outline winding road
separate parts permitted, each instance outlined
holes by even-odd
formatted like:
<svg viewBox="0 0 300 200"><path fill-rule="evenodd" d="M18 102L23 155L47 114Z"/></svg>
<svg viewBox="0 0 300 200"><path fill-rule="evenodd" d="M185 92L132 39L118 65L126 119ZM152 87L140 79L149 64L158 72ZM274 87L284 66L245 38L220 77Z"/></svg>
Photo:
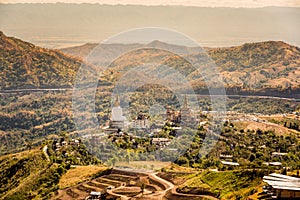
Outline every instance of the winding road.
<svg viewBox="0 0 300 200"><path fill-rule="evenodd" d="M205 97L212 96L219 97L217 96L236 97L241 97L252 98L271 99L285 100L296 101L300 101L300 98L283 97L273 96L255 95L225 95L214 95L200 94L196 94L196 95ZM4 90L0 90L0 94L10 93L27 92L33 92L52 91L72 91L73 89L73 87L67 87L63 88L44 88L26 89L20 89ZM105 93L111 93L109 92L102 92Z"/></svg>
<svg viewBox="0 0 300 200"><path fill-rule="evenodd" d="M133 172L143 174L149 176L149 178L159 183L164 186L164 190L162 191L157 191L154 193L145 195L148 197L155 197L155 199L161 200L165 198L168 192L169 192L174 195L185 197L191 197L191 200L193 197L197 197L204 198L214 200L218 200L218 198L211 196L207 195L193 194L189 194L179 193L176 191L177 187L175 185L168 181L162 178L157 176L158 172L146 171L142 170L126 169L117 169L124 172ZM107 190L107 192L111 195L120 197L123 200L127 200L132 198L125 195L121 195L114 192L115 191L119 189L125 188L125 185L121 185L121 186L111 190ZM133 198L138 198L137 196Z"/></svg>

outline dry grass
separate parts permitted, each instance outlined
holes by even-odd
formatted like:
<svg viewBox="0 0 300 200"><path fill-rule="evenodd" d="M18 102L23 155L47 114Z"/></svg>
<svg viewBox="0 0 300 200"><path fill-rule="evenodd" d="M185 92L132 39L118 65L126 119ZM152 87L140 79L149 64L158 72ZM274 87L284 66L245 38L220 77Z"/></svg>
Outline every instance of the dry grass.
<svg viewBox="0 0 300 200"><path fill-rule="evenodd" d="M117 162L116 165L118 167L127 167L139 169L157 170L159 170L163 168L171 165L171 163L169 162L151 161L130 161L129 163L125 162Z"/></svg>
<svg viewBox="0 0 300 200"><path fill-rule="evenodd" d="M68 170L61 178L59 184L59 186L61 189L73 186L84 181L88 180L94 175L98 173L107 169L107 167L99 166L79 166L75 168Z"/></svg>
<svg viewBox="0 0 300 200"><path fill-rule="evenodd" d="M262 193L263 189L262 188L264 184L263 182L262 184L260 184L257 188L257 192L252 195L248 196L247 198L250 200L254 200L259 199L259 194Z"/></svg>
<svg viewBox="0 0 300 200"><path fill-rule="evenodd" d="M259 129L263 131L275 131L273 132L277 135L280 135L295 134L298 132L293 130L292 130L277 124L271 123L252 122L237 122L233 124L239 129L243 129L247 131L248 130L255 130Z"/></svg>
<svg viewBox="0 0 300 200"><path fill-rule="evenodd" d="M282 114L273 114L275 115L270 115L260 116L259 118L267 120L271 120L273 119L279 121L281 121L288 118L291 119L297 119L298 117L297 115L291 114L284 114L286 115Z"/></svg>

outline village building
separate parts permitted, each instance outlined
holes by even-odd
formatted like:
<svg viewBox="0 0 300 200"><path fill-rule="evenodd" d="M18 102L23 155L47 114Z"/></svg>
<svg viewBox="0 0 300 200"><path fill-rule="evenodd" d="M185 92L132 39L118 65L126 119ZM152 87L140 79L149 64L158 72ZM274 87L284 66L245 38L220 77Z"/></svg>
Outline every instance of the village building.
<svg viewBox="0 0 300 200"><path fill-rule="evenodd" d="M271 174L263 177L263 181L268 184L269 187L267 187L273 198L282 199L300 199L300 178L285 175L273 173Z"/></svg>
<svg viewBox="0 0 300 200"><path fill-rule="evenodd" d="M153 138L152 140L152 144L153 144L162 148L169 145L171 140L167 138Z"/></svg>
<svg viewBox="0 0 300 200"><path fill-rule="evenodd" d="M176 123L180 123L180 117L181 119L180 112L178 111L176 111L169 106L167 106L166 109L166 121Z"/></svg>
<svg viewBox="0 0 300 200"><path fill-rule="evenodd" d="M274 166L278 167L282 166L282 163L280 162L263 162L262 164L269 166Z"/></svg>
<svg viewBox="0 0 300 200"><path fill-rule="evenodd" d="M141 112L140 112L136 118L136 119L133 120L132 127L138 129L146 129L150 128L149 117L145 115Z"/></svg>
<svg viewBox="0 0 300 200"><path fill-rule="evenodd" d="M224 165L235 166L239 166L239 163L226 161L222 161L220 162Z"/></svg>
<svg viewBox="0 0 300 200"><path fill-rule="evenodd" d="M225 154L220 154L220 159L225 159L227 161L231 161L233 159L233 155Z"/></svg>
<svg viewBox="0 0 300 200"><path fill-rule="evenodd" d="M72 139L70 143L71 145L75 146L79 146L80 143L79 140L75 139Z"/></svg>
<svg viewBox="0 0 300 200"><path fill-rule="evenodd" d="M287 153L275 152L274 152L272 153L272 157L275 157L278 156L276 157L285 156L287 155Z"/></svg>
<svg viewBox="0 0 300 200"><path fill-rule="evenodd" d="M68 145L67 141L63 141L61 144L63 145L61 146L67 146Z"/></svg>
<svg viewBox="0 0 300 200"><path fill-rule="evenodd" d="M100 200L101 196L101 192L92 191L91 193L90 191L90 195L85 199L88 200Z"/></svg>

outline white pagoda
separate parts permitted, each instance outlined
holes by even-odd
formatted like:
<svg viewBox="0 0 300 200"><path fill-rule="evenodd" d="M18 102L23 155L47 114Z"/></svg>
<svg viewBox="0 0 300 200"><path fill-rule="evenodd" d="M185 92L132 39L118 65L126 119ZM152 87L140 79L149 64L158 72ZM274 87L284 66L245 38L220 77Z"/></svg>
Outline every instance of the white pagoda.
<svg viewBox="0 0 300 200"><path fill-rule="evenodd" d="M111 126L111 128L114 128L123 129L125 125L126 118L127 117L123 116L123 112L121 107L120 104L119 100L119 96L117 95L114 103L114 107L112 109Z"/></svg>

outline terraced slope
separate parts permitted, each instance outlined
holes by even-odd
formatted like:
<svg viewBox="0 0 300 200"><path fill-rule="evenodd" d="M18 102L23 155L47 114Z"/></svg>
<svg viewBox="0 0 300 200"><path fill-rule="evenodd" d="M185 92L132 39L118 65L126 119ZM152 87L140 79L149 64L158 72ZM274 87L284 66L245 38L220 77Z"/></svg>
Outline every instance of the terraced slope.
<svg viewBox="0 0 300 200"><path fill-rule="evenodd" d="M146 200L169 199L188 199L192 200L197 199L217 199L209 196L193 194L186 194L178 193L175 186L171 183L155 175L157 173L147 172L127 171L117 170L113 170L110 174L102 176L92 180L81 183L78 185L61 190L55 193L51 200L77 199L81 200L87 198L92 190L93 191L101 192L102 195L107 199L141 199ZM141 187L144 183L144 193L141 192ZM107 187L113 187L110 189Z"/></svg>

